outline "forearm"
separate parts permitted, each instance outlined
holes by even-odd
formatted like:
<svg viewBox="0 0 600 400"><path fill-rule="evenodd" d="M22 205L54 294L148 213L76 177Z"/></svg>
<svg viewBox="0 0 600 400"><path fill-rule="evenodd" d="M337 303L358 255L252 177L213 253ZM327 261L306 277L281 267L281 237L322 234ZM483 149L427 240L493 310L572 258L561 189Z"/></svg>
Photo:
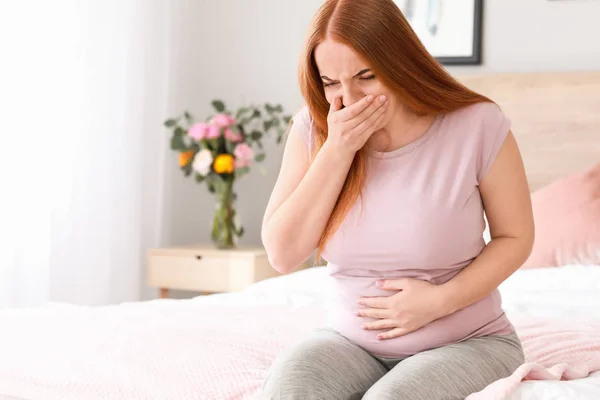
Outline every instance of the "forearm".
<svg viewBox="0 0 600 400"><path fill-rule="evenodd" d="M531 239L524 237L499 237L491 240L477 258L449 281L439 286L443 289L444 303L446 307L445 316L468 306L486 297L521 266L525 262L531 251Z"/></svg>
<svg viewBox="0 0 600 400"><path fill-rule="evenodd" d="M353 155L344 155L329 147L326 143L321 149L302 180L294 191L273 214L265 225L263 236L263 242L273 265L277 270L283 273L289 272L310 257L316 248L339 196L353 160Z"/></svg>

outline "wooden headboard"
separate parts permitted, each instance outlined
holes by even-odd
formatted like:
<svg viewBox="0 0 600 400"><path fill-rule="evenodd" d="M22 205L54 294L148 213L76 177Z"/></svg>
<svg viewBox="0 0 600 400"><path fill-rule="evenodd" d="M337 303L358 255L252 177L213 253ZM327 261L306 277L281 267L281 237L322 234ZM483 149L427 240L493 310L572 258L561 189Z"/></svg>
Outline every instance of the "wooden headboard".
<svg viewBox="0 0 600 400"><path fill-rule="evenodd" d="M470 88L489 97L498 104L512 121L512 130L519 144L523 156L531 192L562 176L582 170L600 161L600 71L577 71L579 72L487 74L466 76L457 75L458 79Z"/></svg>

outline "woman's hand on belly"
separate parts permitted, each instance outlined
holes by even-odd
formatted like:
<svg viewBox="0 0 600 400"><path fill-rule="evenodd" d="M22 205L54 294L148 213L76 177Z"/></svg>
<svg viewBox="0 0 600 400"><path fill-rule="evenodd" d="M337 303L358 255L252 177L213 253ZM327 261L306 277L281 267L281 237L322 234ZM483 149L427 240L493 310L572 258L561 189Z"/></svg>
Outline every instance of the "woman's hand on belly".
<svg viewBox="0 0 600 400"><path fill-rule="evenodd" d="M401 336L417 330L433 321L446 315L444 303L445 304L444 291L436 285L422 280L407 278L379 281L376 284L382 289L396 292L395 294L385 297L361 297L357 302L365 308L359 308L356 313L359 316L377 319L371 322L365 322L361 327L366 330L388 330L377 335L378 339L389 339Z"/></svg>

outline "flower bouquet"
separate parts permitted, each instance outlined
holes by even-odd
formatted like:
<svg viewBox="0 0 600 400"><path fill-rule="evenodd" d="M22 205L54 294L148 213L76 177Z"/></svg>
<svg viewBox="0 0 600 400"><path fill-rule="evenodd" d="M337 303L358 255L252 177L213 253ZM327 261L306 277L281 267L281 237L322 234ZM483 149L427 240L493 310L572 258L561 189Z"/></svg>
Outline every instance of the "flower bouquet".
<svg viewBox="0 0 600 400"><path fill-rule="evenodd" d="M282 106L267 103L260 107L256 106L242 107L233 112L227 110L225 104L219 100L215 100L211 103L217 113L207 117L204 121L196 121L190 113L185 111L182 116L165 120L164 125L172 131L171 142L171 149L179 153L179 167L186 176L194 176L197 183L205 183L209 191L216 195L216 208L213 215L211 237L216 247L223 249L236 247L236 239L244 234L243 226L237 226L236 220L234 182L242 176L248 173L255 163L262 162L265 158L263 147L263 140L267 134L275 133L277 143L281 142L291 118L284 115Z"/></svg>

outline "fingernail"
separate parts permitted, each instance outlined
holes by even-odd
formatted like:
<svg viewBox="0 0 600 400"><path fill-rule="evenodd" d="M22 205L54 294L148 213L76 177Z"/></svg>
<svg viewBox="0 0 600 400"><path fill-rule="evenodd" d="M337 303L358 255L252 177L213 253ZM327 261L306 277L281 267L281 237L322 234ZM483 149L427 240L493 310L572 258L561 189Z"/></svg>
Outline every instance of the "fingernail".
<svg viewBox="0 0 600 400"><path fill-rule="evenodd" d="M376 280L376 284L379 288L380 287L383 285L383 281L379 280L377 282Z"/></svg>
<svg viewBox="0 0 600 400"><path fill-rule="evenodd" d="M380 97L379 95L379 101L383 103L386 99L386 96L385 95L381 95Z"/></svg>
<svg viewBox="0 0 600 400"><path fill-rule="evenodd" d="M362 324L361 327L362 329L366 329L366 325Z"/></svg>
<svg viewBox="0 0 600 400"><path fill-rule="evenodd" d="M372 102L373 98L373 97L372 95L368 95L366 100L368 103Z"/></svg>
<svg viewBox="0 0 600 400"><path fill-rule="evenodd" d="M377 338L379 340L383 339L382 338L382 336L378 335Z"/></svg>

